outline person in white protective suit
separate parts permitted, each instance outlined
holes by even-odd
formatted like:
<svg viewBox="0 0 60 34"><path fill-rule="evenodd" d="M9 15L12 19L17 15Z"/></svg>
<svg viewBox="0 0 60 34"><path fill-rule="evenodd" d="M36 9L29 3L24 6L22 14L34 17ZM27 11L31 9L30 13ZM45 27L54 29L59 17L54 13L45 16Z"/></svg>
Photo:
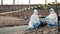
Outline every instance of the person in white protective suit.
<svg viewBox="0 0 60 34"><path fill-rule="evenodd" d="M54 27L58 26L58 21L57 14L55 13L53 8L50 9L50 14L45 18L47 22L49 27Z"/></svg>
<svg viewBox="0 0 60 34"><path fill-rule="evenodd" d="M27 29L29 30L32 29L38 29L40 24L38 13L38 10L36 9L34 9L34 13L31 15L28 27Z"/></svg>

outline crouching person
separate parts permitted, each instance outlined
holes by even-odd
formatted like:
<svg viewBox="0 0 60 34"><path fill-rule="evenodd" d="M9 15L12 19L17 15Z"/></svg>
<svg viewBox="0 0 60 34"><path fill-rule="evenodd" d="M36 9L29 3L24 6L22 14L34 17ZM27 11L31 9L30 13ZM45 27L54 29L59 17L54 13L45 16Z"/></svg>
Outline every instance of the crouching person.
<svg viewBox="0 0 60 34"><path fill-rule="evenodd" d="M58 18L56 13L55 13L53 8L50 9L50 14L45 18L48 24L48 27L57 27L58 25Z"/></svg>
<svg viewBox="0 0 60 34"><path fill-rule="evenodd" d="M38 29L41 22L40 22L38 14L38 10L36 9L34 9L34 13L31 15L29 23L27 30L34 29Z"/></svg>

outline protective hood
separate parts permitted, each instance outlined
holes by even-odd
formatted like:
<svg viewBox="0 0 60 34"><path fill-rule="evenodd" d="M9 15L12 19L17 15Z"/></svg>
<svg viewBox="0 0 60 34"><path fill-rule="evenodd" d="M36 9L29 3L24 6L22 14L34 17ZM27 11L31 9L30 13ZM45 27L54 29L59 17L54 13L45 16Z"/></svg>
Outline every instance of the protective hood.
<svg viewBox="0 0 60 34"><path fill-rule="evenodd" d="M38 10L36 9L34 9L34 13L32 14L38 14Z"/></svg>
<svg viewBox="0 0 60 34"><path fill-rule="evenodd" d="M50 13L55 13L53 8L51 8L50 11Z"/></svg>

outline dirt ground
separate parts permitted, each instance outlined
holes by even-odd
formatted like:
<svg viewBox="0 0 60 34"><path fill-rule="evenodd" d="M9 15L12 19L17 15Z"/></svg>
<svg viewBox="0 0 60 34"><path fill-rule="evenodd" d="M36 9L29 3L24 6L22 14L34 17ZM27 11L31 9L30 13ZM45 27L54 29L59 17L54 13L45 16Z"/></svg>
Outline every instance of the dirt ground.
<svg viewBox="0 0 60 34"><path fill-rule="evenodd" d="M0 34L3 34L3 33L9 34L10 32L12 34L15 33L16 34L15 32L18 31L18 33L17 34L57 34L58 31L58 28L56 27L55 28L48 28L48 27L39 28L38 30L35 30L35 29L30 31L26 31L26 26L23 27L21 26L21 27L17 27L17 28L12 27L13 28L13 30L10 29L10 27L6 29L4 28L3 28L2 30L0 29ZM27 24L29 22L25 20L21 20L15 17L4 17L4 16L0 16L0 27L1 25L9 25L12 24L13 25L13 24L17 24L18 23L20 25L20 24ZM5 29L4 31L3 29ZM8 30L8 33L7 33ZM16 30L16 29L18 29ZM10 29L10 30L9 29ZM5 31L6 30L6 31ZM10 31L11 30L11 31ZM18 30L19 30L19 31ZM11 32L12 31L12 32Z"/></svg>
<svg viewBox="0 0 60 34"><path fill-rule="evenodd" d="M26 30L19 33L20 34L57 34L58 32L58 28L57 27L53 28L44 27L37 30L33 30L27 31Z"/></svg>
<svg viewBox="0 0 60 34"><path fill-rule="evenodd" d="M56 27L54 28L42 27L37 30L34 29L34 30L27 31L26 29L28 25L21 25L23 26L18 26L10 27L6 27L0 28L0 34L57 34L58 32L58 28Z"/></svg>
<svg viewBox="0 0 60 34"><path fill-rule="evenodd" d="M16 17L12 17L6 16L0 16L0 27L5 27L7 25L16 25L14 26L18 25L16 26L28 24L28 20L20 19Z"/></svg>

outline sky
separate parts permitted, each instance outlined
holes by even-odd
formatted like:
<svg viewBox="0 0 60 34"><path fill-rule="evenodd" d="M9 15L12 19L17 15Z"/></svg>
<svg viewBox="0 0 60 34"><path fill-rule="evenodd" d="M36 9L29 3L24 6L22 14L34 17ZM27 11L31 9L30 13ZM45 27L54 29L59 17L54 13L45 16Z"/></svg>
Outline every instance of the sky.
<svg viewBox="0 0 60 34"><path fill-rule="evenodd" d="M30 0L30 4L45 4L45 0ZM15 4L29 4L29 0L15 0ZM3 3L4 5L7 4L9 5L10 3L10 5L13 4L13 0L3 0ZM55 0L47 0L47 3L55 2ZM58 0L56 1L60 2L60 0ZM1 4L1 0L0 0L0 4Z"/></svg>

